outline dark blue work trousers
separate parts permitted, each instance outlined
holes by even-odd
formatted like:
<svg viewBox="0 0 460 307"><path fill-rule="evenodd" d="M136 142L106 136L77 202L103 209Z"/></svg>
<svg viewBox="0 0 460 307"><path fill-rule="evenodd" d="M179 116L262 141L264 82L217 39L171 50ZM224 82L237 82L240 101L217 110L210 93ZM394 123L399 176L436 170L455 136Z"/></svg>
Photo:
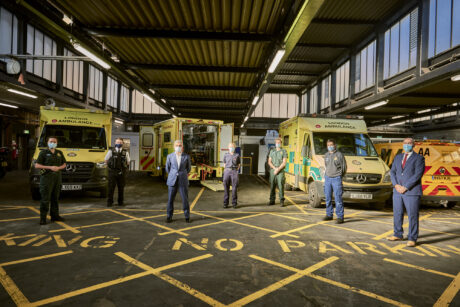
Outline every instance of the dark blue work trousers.
<svg viewBox="0 0 460 307"><path fill-rule="evenodd" d="M342 176L332 177L325 176L324 190L326 202L326 215L332 218L334 210L332 203L332 193L334 193L334 197L336 209L335 209L337 217L343 219L344 217L344 210L342 196L343 193Z"/></svg>

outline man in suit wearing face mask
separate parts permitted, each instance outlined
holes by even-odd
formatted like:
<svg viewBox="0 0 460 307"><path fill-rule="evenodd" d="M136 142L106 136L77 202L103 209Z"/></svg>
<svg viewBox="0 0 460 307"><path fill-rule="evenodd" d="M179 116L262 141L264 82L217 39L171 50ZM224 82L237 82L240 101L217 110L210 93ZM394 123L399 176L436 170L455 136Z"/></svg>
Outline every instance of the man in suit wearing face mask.
<svg viewBox="0 0 460 307"><path fill-rule="evenodd" d="M166 171L168 174L167 182L168 188L168 193L167 216L166 222L171 224L174 210L174 200L178 189L181 195L184 213L186 222L190 224L190 211L188 199L188 184L189 186L188 175L191 170L191 163L190 156L183 152L183 146L182 141L176 140L174 143L174 149L175 151L167 156L166 165Z"/></svg>
<svg viewBox="0 0 460 307"><path fill-rule="evenodd" d="M387 240L392 241L398 241L403 239L403 228L404 208L406 209L409 221L409 229L407 246L414 247L418 238L419 226L419 212L420 200L423 193L421 179L425 170L425 160L423 156L413 152L414 142L413 138L406 138L403 142L404 153L401 153L395 156L391 169L391 179L394 187L393 194L394 230L393 236L388 237Z"/></svg>

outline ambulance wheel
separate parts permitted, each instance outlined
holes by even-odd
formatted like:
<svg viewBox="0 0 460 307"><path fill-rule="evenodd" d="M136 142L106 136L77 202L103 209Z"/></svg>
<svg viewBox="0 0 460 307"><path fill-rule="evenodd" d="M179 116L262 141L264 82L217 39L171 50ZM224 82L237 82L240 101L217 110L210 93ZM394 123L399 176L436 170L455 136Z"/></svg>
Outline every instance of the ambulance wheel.
<svg viewBox="0 0 460 307"><path fill-rule="evenodd" d="M290 184L286 183L285 182L284 189L286 191L292 191L293 189L293 188Z"/></svg>
<svg viewBox="0 0 460 307"><path fill-rule="evenodd" d="M31 195L33 200L39 201L41 198L40 192L38 188L31 188Z"/></svg>
<svg viewBox="0 0 460 307"><path fill-rule="evenodd" d="M317 208L321 207L321 199L319 196L316 185L315 186L314 182L310 182L310 184L308 184L308 195L309 203L313 208Z"/></svg>
<svg viewBox="0 0 460 307"><path fill-rule="evenodd" d="M103 198L107 198L108 190L107 188L104 188L99 191L100 192L100 196L98 197Z"/></svg>
<svg viewBox="0 0 460 307"><path fill-rule="evenodd" d="M454 201L449 201L447 204L447 208L451 208L456 207L454 206L458 203Z"/></svg>

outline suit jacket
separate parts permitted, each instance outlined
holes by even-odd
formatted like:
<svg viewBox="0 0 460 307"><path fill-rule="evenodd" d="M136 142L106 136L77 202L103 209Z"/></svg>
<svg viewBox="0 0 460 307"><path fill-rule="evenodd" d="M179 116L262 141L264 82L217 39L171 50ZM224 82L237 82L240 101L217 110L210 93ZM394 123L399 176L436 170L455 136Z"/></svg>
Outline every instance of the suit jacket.
<svg viewBox="0 0 460 307"><path fill-rule="evenodd" d="M401 153L395 156L392 166L391 171L391 180L394 187L397 184L404 186L408 189L403 195L420 196L422 195L422 188L421 179L424 173L425 169L425 161L424 157L414 152L410 156L406 161L404 170L402 167L402 161L404 157L404 153ZM393 193L399 193L394 188Z"/></svg>
<svg viewBox="0 0 460 307"><path fill-rule="evenodd" d="M177 179L179 185L188 187L188 174L191 170L191 165L190 156L182 152L180 166L179 168L177 162L176 153L173 152L167 156L166 165L166 172L168 173L167 184L169 186L175 186Z"/></svg>

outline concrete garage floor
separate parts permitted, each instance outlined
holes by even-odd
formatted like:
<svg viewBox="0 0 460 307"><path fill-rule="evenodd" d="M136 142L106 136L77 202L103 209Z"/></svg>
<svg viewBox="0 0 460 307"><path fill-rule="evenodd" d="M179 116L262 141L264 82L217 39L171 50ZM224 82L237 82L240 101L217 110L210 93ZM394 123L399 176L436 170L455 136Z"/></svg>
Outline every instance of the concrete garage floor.
<svg viewBox="0 0 460 307"><path fill-rule="evenodd" d="M106 208L106 200L87 194L65 194L61 201L61 214L67 219L65 223L51 223L45 226L38 226L38 203L31 200L28 189L26 172L8 173L0 185L0 283L0 306L30 305L101 306L203 306L207 305L298 306L373 306L396 305L430 306L434 304L460 306L460 216L460 208L448 209L431 207L422 209L420 244L417 248L406 248L404 242L387 242L384 238L392 232L392 214L390 210L376 211L357 205L346 205L346 223L338 226L335 221L321 222L325 209L310 209L303 191L288 191L288 207L268 206L268 187L258 176L241 176L239 208L222 209L223 192L213 192L195 184L190 187L189 197L193 207L191 224L185 224L178 194L174 222L168 225L164 222L167 197L167 189L163 182L143 175L130 176L126 192L126 207Z"/></svg>

